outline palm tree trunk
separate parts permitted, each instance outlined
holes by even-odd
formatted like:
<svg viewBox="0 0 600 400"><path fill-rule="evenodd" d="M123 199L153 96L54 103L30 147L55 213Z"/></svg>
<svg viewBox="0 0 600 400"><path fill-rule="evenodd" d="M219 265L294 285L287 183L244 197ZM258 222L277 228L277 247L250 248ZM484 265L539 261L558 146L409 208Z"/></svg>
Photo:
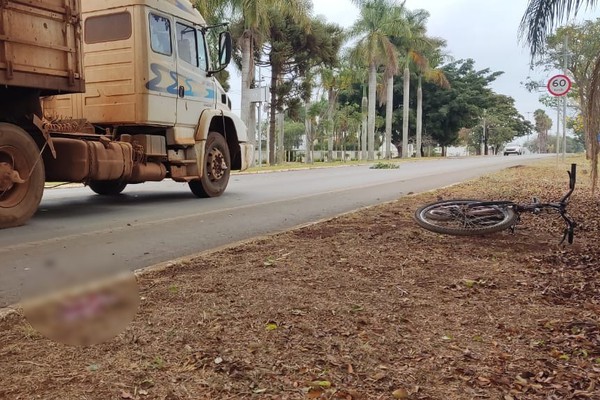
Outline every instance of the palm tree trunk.
<svg viewBox="0 0 600 400"><path fill-rule="evenodd" d="M423 107L422 100L423 100L422 95L422 78L419 74L418 80L417 97L417 111L416 134L416 157L420 158L422 155L422 118L423 120L422 111L422 105Z"/></svg>
<svg viewBox="0 0 600 400"><path fill-rule="evenodd" d="M335 107L336 99L336 94L334 89L330 88L328 91L328 107L327 112L328 128L327 126L328 132L328 160L329 162L333 161L334 134L333 120L333 116Z"/></svg>
<svg viewBox="0 0 600 400"><path fill-rule="evenodd" d="M242 67L241 78L242 82L241 95L241 107L240 114L241 118L248 130L248 141L253 144L255 143L255 139L254 118L251 118L251 113L253 109L250 102L249 93L254 76L252 57L252 46L253 40L252 33L249 29L243 32L242 41Z"/></svg>
<svg viewBox="0 0 600 400"><path fill-rule="evenodd" d="M404 70L404 80L403 103L403 124L402 147L402 158L408 158L408 140L409 118L409 106L410 84L410 71L407 65Z"/></svg>
<svg viewBox="0 0 600 400"><path fill-rule="evenodd" d="M374 138L375 126L376 91L377 71L377 67L375 63L371 63L369 73L369 84L368 107L368 152L367 161L374 161L375 148L374 150L375 144Z"/></svg>
<svg viewBox="0 0 600 400"><path fill-rule="evenodd" d="M270 165L276 165L275 152L276 131L277 97L277 87L278 71L272 69L271 86L271 96L270 119L269 134L268 145L269 161Z"/></svg>
<svg viewBox="0 0 600 400"><path fill-rule="evenodd" d="M367 141L368 109L368 98L366 97L363 88L362 107L362 119L360 141L360 160L367 160Z"/></svg>
<svg viewBox="0 0 600 400"><path fill-rule="evenodd" d="M393 105L393 94L394 76L390 75L388 78L387 87L386 112L386 118L385 149L385 156L387 159L391 159L391 147L392 127Z"/></svg>

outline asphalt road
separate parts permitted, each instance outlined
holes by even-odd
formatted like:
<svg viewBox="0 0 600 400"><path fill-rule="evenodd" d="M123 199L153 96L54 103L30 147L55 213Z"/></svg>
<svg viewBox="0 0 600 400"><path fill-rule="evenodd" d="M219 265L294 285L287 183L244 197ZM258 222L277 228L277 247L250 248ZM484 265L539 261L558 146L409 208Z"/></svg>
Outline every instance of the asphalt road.
<svg viewBox="0 0 600 400"><path fill-rule="evenodd" d="M362 166L233 175L227 191L220 199L196 199L186 185L169 181L129 186L120 197L106 198L93 194L89 188L59 188L46 190L39 211L26 226L0 231L0 307L12 304L31 294L69 282L87 280L117 271L134 270L256 236L285 230L295 226L367 206L393 200L412 192L416 193L442 187L511 166L533 161L544 156L522 156L427 160L405 163L397 170L375 170Z"/></svg>

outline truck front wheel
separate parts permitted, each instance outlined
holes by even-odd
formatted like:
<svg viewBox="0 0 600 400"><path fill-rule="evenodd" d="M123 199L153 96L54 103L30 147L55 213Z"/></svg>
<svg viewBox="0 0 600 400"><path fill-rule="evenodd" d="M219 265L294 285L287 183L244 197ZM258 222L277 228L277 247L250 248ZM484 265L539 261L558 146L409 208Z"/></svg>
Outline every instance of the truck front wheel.
<svg viewBox="0 0 600 400"><path fill-rule="evenodd" d="M110 181L90 181L88 184L91 190L100 195L108 196L112 196L120 194L124 190L127 185L127 183L120 180L114 180Z"/></svg>
<svg viewBox="0 0 600 400"><path fill-rule="evenodd" d="M210 132L207 139L206 146L204 164L204 170L201 179L189 182L189 186L192 192L198 197L204 198L220 196L225 190L228 184L230 175L231 163L230 155L227 143L225 139L220 133L214 132Z"/></svg>
<svg viewBox="0 0 600 400"><path fill-rule="evenodd" d="M45 178L44 166L38 146L28 133L16 125L5 123L0 123L0 229L23 225L34 215L40 203L43 194Z"/></svg>

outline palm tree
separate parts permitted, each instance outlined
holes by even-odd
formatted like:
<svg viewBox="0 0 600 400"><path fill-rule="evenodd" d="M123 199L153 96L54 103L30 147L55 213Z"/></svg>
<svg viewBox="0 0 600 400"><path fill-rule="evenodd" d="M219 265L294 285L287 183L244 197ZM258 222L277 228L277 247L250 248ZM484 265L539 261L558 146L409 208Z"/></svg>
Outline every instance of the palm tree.
<svg viewBox="0 0 600 400"><path fill-rule="evenodd" d="M531 55L536 56L543 52L547 37L552 33L557 23L569 18L572 15L576 15L580 8L585 5L589 7L597 4L599 0L530 0L521 22L520 29L520 34L525 37L526 42L530 45Z"/></svg>
<svg viewBox="0 0 600 400"><path fill-rule="evenodd" d="M350 35L359 39L353 53L353 57L358 60L365 60L369 72L368 85L368 160L374 160L374 146L375 114L378 66L385 65L392 71L398 60L398 52L391 40L391 37L402 35L404 28L404 22L401 12L403 5L399 6L391 0L353 0L360 7L360 16L351 28Z"/></svg>
<svg viewBox="0 0 600 400"><path fill-rule="evenodd" d="M403 55L402 65L404 66L404 71L403 82L404 86L403 95L403 124L402 147L402 158L408 157L408 139L409 117L410 84L411 72L411 64L416 65L417 69L425 69L426 59L423 55L423 52L429 50L435 46L434 42L426 36L426 24L429 14L426 10L419 9L414 11L406 11L405 15L407 28L402 36L395 38L394 42L400 50Z"/></svg>
<svg viewBox="0 0 600 400"><path fill-rule="evenodd" d="M443 71L438 68L432 68L432 65L438 65L441 60L440 48L446 44L442 39L432 39L431 44L435 46L427 49L416 61L417 85L417 109L416 144L417 157L421 157L423 117L422 113L423 105L423 96L422 83L423 79L436 85L443 88L450 88L450 84Z"/></svg>
<svg viewBox="0 0 600 400"><path fill-rule="evenodd" d="M589 7L597 4L599 0L530 0L521 22L520 31L521 36L525 38L530 47L532 59L539 55L543 52L547 37L554 29L557 23L561 22L576 14L584 5ZM587 108L588 120L584 122L588 145L591 150L592 172L592 192L596 189L598 177L598 156L600 148L596 135L600 130L600 55L597 56L591 80L588 90L589 96L587 104L581 106Z"/></svg>
<svg viewBox="0 0 600 400"><path fill-rule="evenodd" d="M340 91L348 89L357 79L357 73L347 65L342 64L341 68L333 69L325 67L321 67L319 70L321 84L327 93L328 103L327 113L328 129L328 159L333 160L333 139L334 115L337 105L337 101Z"/></svg>
<svg viewBox="0 0 600 400"><path fill-rule="evenodd" d="M228 14L231 20L238 20L243 22L244 29L237 41L241 49L241 79L242 83L241 94L241 118L248 128L248 137L253 143L254 137L254 129L250 97L250 90L253 83L255 74L254 59L255 48L262 45L263 39L267 36L270 25L270 8L276 8L285 14L301 21L308 21L308 16L312 3L308 0L263 0L259 1L253 0L196 0L196 5L203 15Z"/></svg>

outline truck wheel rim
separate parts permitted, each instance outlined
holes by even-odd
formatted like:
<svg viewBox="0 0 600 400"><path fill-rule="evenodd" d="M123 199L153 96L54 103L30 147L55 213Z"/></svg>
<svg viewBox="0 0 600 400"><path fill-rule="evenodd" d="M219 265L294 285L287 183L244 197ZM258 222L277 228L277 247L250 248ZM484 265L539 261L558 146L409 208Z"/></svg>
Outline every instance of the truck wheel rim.
<svg viewBox="0 0 600 400"><path fill-rule="evenodd" d="M223 153L217 148L212 148L208 155L207 165L208 169L208 173L212 181L217 181L223 178L227 169L227 167Z"/></svg>
<svg viewBox="0 0 600 400"><path fill-rule="evenodd" d="M12 208L19 204L26 196L29 184L28 182L31 171L26 159L19 150L11 146L4 146L0 148L0 163L6 163L15 171L17 171L20 177L27 181L24 183L7 183L8 179L4 176L0 178L0 208ZM0 173L10 173L10 170L4 168Z"/></svg>

